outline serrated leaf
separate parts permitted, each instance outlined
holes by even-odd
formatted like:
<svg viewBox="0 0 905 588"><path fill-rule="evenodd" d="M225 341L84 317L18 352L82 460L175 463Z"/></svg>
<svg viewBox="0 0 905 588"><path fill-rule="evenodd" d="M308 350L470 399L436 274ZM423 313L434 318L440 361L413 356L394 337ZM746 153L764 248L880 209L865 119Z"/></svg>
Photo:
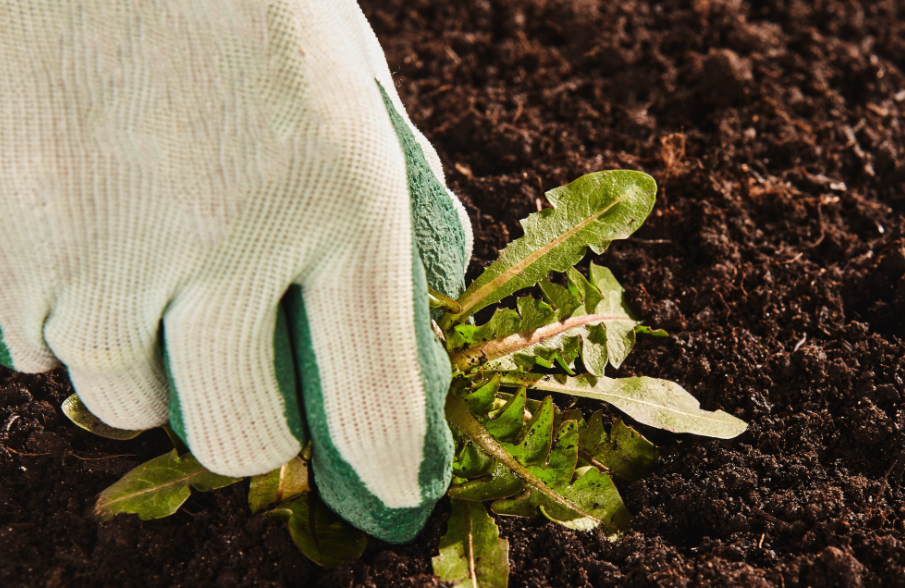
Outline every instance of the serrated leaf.
<svg viewBox="0 0 905 588"><path fill-rule="evenodd" d="M539 286L547 301L556 311L556 321L564 320L572 316L575 311L582 306L582 302L580 298L574 294L568 289L553 283L546 279L539 281Z"/></svg>
<svg viewBox="0 0 905 588"><path fill-rule="evenodd" d="M502 251L499 259L486 269L458 300L462 308L459 314L448 314L441 318L440 327L447 332L453 324L460 323L479 310L543 279L552 271L563 272L575 265L584 255L588 246L597 254L606 249L612 240L628 238L644 221L653 207L657 183L648 175L640 172L619 170L593 173L581 177L569 184L549 191L546 195L552 207L531 215L522 222L525 235L511 243Z"/></svg>
<svg viewBox="0 0 905 588"><path fill-rule="evenodd" d="M529 517L542 514L551 520L577 530L590 530L597 527L602 521L612 536L625 529L631 520L631 516L608 475L599 472L593 468L578 473L576 481L571 482L576 473L579 439L577 422L568 420L562 425L553 444L548 462L545 467L529 466L528 469L551 489L558 493L575 507L566 507L533 488L514 499L496 500L491 507L494 513L503 515Z"/></svg>
<svg viewBox="0 0 905 588"><path fill-rule="evenodd" d="M588 329L611 320L623 321L619 316L591 315L582 313L577 316L550 323L533 330L519 331L520 321L516 312L508 309L498 310L490 322L479 327L468 325L458 325L447 341L455 343L451 350L450 360L459 370L468 371L478 367L497 370L514 369L530 370L535 364L550 367L555 363L570 373L582 346L582 337L588 333Z"/></svg>
<svg viewBox="0 0 905 588"><path fill-rule="evenodd" d="M317 564L323 567L331 568L359 558L366 547L367 537L365 533L349 524L332 511L321 501L316 492L307 492L294 500L284 503L279 508L266 512L267 516L286 521L294 542L304 555Z"/></svg>
<svg viewBox="0 0 905 588"><path fill-rule="evenodd" d="M645 377L615 379L609 378L597 378L589 374L576 377L540 375L508 372L501 375L501 383L509 385L534 387L538 389L600 400L609 403L643 424L676 433L687 433L723 439L735 438L746 430L747 424L739 419L720 410L711 412L702 410L697 400L675 382Z"/></svg>
<svg viewBox="0 0 905 588"><path fill-rule="evenodd" d="M81 428L99 436L112 439L123 440L133 439L145 431L143 430L126 430L114 428L104 423L89 411L76 394L72 394L62 403L61 408L64 414L75 424Z"/></svg>
<svg viewBox="0 0 905 588"><path fill-rule="evenodd" d="M548 396L525 426L517 444L501 442L502 447L523 465L543 465L551 448L554 413L552 398Z"/></svg>
<svg viewBox="0 0 905 588"><path fill-rule="evenodd" d="M621 419L616 418L609 432L602 423L602 411L596 411L585 428L579 428L579 448L580 462L589 463L622 478L627 481L634 482L649 475L653 464L659 456L659 451L656 446L636 431L624 424Z"/></svg>
<svg viewBox="0 0 905 588"><path fill-rule="evenodd" d="M603 299L602 293L593 285L575 268L571 267L566 271L569 287L569 291L579 299L583 308L583 314L589 314L593 313L597 306Z"/></svg>
<svg viewBox="0 0 905 588"><path fill-rule="evenodd" d="M592 375L602 376L607 363L618 369L632 349L635 342L635 327L639 324L632 314L626 303L623 288L608 269L597 265L592 262L589 269L590 281L572 267L567 271L569 291L581 299L581 306L572 314L577 315L592 315L606 316L607 320L585 328L581 333L582 339L582 355L585 366Z"/></svg>
<svg viewBox="0 0 905 588"><path fill-rule="evenodd" d="M453 475L459 478L466 479L475 478L486 474L490 474L494 467L495 460L471 441L465 440L456 453L456 457L452 465Z"/></svg>
<svg viewBox="0 0 905 588"><path fill-rule="evenodd" d="M440 538L439 555L432 558L433 573L442 581L451 583L454 588L506 588L508 584L509 569L508 556L509 541L499 538L499 529L480 503L457 500L452 500L452 510L447 527L447 532Z"/></svg>
<svg viewBox="0 0 905 588"><path fill-rule="evenodd" d="M627 305L624 294L624 290L608 268L591 263L589 270L594 287L601 297L592 310L594 314L621 318L608 320L604 323L605 333L605 341L609 362L613 367L618 369L632 349L635 342L635 328L638 324ZM602 371L593 375L602 376Z"/></svg>
<svg viewBox="0 0 905 588"><path fill-rule="evenodd" d="M265 474L258 475L251 478L248 500L252 513L257 514L264 511L270 506L310 491L308 471L308 463L300 457L296 456L280 468Z"/></svg>
<svg viewBox="0 0 905 588"><path fill-rule="evenodd" d="M530 371L536 364L548 368L556 364L573 376L574 361L580 354L586 369L593 375L602 376L608 364L618 369L633 348L639 324L628 308L623 289L609 269L590 263L590 281L572 267L567 272L569 288L558 286L546 280L539 282L547 303L528 297L518 299L518 311L499 309L488 323L481 325L455 325L447 340L453 365L464 371L478 367L495 370L517 370Z"/></svg>
<svg viewBox="0 0 905 588"><path fill-rule="evenodd" d="M464 398L469 409L475 414L486 414L492 410L493 405L496 393L500 390L500 377L494 374L487 382L478 387Z"/></svg>
<svg viewBox="0 0 905 588"><path fill-rule="evenodd" d="M508 497L518 493L525 488L525 481L519 477L507 465L494 459L491 469L487 474L450 487L448 493L451 498L473 501L485 501Z"/></svg>
<svg viewBox="0 0 905 588"><path fill-rule="evenodd" d="M588 371L593 374L603 374L610 358L607 349L607 333L606 328L602 325L590 325L581 335L581 353L583 364Z"/></svg>
<svg viewBox="0 0 905 588"><path fill-rule="evenodd" d="M490 473L493 468L495 461L479 447L453 430L456 457L452 465L454 476L461 478L473 478ZM500 386L500 377L495 375L488 380L480 383L472 389L466 388L459 388L450 393L457 393L462 398L471 414L486 415L492 411L497 400L496 395ZM514 424L518 424L517 407L513 412ZM513 399L514 395L506 394L507 400ZM522 408L522 419L524 419L524 408Z"/></svg>
<svg viewBox="0 0 905 588"><path fill-rule="evenodd" d="M576 470L576 480L570 485L562 489L562 494L569 502L577 505L595 518L605 523L604 528L607 532L607 539L614 540L620 538L631 522L632 516L625 505L609 475L599 472L596 468L590 467L583 470ZM588 517L580 517L573 509L564 509L561 505L547 501L544 496L539 505L539 509L546 518L572 529L586 531L597 527L595 521Z"/></svg>
<svg viewBox="0 0 905 588"><path fill-rule="evenodd" d="M625 526L627 510L619 498L617 504L609 494L607 503L588 501L590 481L598 482L593 487L603 487L596 477L572 489L571 479L576 468L578 448L577 421L568 421L563 424L557 437L543 457L556 419L551 399L546 399L539 407L516 443L501 442L494 438L468 410L463 401L455 395L448 395L447 400L447 417L449 422L461 435L480 447L496 461L493 470L478 477L453 486L449 490L450 497L474 501L514 498L498 504L509 504L510 508L501 507L500 513L519 516L532 516L540 514L539 505L547 505L561 523L574 528L590 529L603 524L610 536L621 529L610 526L615 523ZM594 509L593 513L586 511L585 506ZM562 515L569 510L572 515ZM572 498L567 498L564 493L568 493ZM573 501L584 501L580 505Z"/></svg>
<svg viewBox="0 0 905 588"><path fill-rule="evenodd" d="M157 519L172 515L190 497L191 487L202 492L224 487L239 482L242 478L234 478L215 474L207 470L190 454L180 457L175 449L170 452L137 467L130 471L117 482L101 492L92 510L92 515L99 520L107 520L117 514L132 513L136 514L143 520Z"/></svg>
<svg viewBox="0 0 905 588"><path fill-rule="evenodd" d="M447 347L450 351L458 352L487 341L504 337L517 333L523 333L537 329L556 320L556 313L551 306L540 300L528 296L517 299L517 311L505 308L496 310L488 322L480 326L465 324L456 325L447 336Z"/></svg>
<svg viewBox="0 0 905 588"><path fill-rule="evenodd" d="M507 402L503 409L492 419L486 420L484 425L489 433L499 440L511 440L520 432L524 423L525 412L526 390L523 388Z"/></svg>

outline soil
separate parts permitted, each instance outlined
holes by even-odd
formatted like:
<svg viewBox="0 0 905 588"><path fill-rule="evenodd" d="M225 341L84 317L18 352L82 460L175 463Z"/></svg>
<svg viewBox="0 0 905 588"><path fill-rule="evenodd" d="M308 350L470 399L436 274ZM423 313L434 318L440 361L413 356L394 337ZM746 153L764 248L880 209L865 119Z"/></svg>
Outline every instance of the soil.
<svg viewBox="0 0 905 588"><path fill-rule="evenodd" d="M905 404L905 134L905 2L844 0L695 1L577 0L369 0L361 2L385 48L410 116L440 151L452 189L462 197L473 220L476 242L471 278L520 232L518 220L543 205L541 193L591 171L616 168L644 170L660 184L657 208L641 231L597 258L622 280L635 310L651 325L669 330L670 339L643 339L617 376L644 375L675 380L694 393L706 409L721 408L751 423L748 432L733 441L711 441L641 429L666 449L652 477L621 489L635 522L625 540L611 545L597 534L573 532L541 520L499 518L502 535L510 541L511 586L749 586L810 587L905 586ZM160 430L127 442L101 440L74 427L60 414L59 403L73 391L63 371L28 376L0 369L0 582L5 586L293 586L366 587L439 586L429 567L450 508L442 501L422 535L412 545L392 546L372 539L362 560L336 570L321 570L300 556L282 524L248 513L243 484L194 497L172 518L146 522L127 515L99 525L83 516L94 495L131 468L170 449Z"/></svg>

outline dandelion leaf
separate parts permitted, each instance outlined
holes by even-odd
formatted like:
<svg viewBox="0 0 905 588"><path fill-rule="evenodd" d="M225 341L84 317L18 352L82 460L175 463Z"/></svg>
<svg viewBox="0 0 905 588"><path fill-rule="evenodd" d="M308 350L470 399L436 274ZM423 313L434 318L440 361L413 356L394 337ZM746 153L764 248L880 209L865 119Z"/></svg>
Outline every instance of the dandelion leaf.
<svg viewBox="0 0 905 588"><path fill-rule="evenodd" d="M659 449L638 432L624 424L623 419L616 418L610 430L607 431L602 421L602 411L597 411L591 417L586 427L579 429L579 438L580 462L597 466L629 482L634 482L648 476L654 463L659 455Z"/></svg>
<svg viewBox="0 0 905 588"><path fill-rule="evenodd" d="M125 440L132 439L141 434L145 430L127 430L114 428L106 424L89 411L76 394L72 394L63 402L61 408L64 414L75 424L81 428L101 437L119 440Z"/></svg>
<svg viewBox="0 0 905 588"><path fill-rule="evenodd" d="M267 516L286 521L293 540L305 556L320 566L329 568L336 567L359 558L366 547L367 537L365 533L346 522L325 505L315 492L307 492L273 510L266 512Z"/></svg>
<svg viewBox="0 0 905 588"><path fill-rule="evenodd" d="M308 462L297 456L279 468L268 473L252 477L250 481L249 502L252 513L256 514L264 511L270 506L310 491Z"/></svg>
<svg viewBox="0 0 905 588"><path fill-rule="evenodd" d="M443 582L448 582L455 588L506 588L508 584L509 569L508 556L509 541L499 538L499 529L482 504L454 499L446 533L440 538L439 555L432 559L433 571Z"/></svg>
<svg viewBox="0 0 905 588"><path fill-rule="evenodd" d="M207 470L190 454L179 456L176 449L137 467L130 471L117 482L101 492L92 510L92 515L99 520L107 520L117 514L132 513L136 514L143 520L157 519L172 515L189 498L192 488L201 491L207 491L224 487L236 483L242 479L215 474Z"/></svg>
<svg viewBox="0 0 905 588"><path fill-rule="evenodd" d="M600 254L613 240L627 238L644 222L653 207L657 183L648 175L638 171L600 171L583 176L567 185L549 191L546 195L552 207L531 215L522 222L525 235L511 243L501 253L500 258L485 270L458 299L462 309L460 313L448 314L441 318L440 326L446 331L454 324L463 322L474 313L546 278L551 271L563 272L575 265L585 254L587 247Z"/></svg>

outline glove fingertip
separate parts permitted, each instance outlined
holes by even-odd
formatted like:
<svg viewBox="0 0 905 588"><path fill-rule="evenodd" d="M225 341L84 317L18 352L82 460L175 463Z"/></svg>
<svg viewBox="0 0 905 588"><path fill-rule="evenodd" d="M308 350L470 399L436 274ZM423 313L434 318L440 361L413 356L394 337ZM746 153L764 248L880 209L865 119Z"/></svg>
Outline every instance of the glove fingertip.
<svg viewBox="0 0 905 588"><path fill-rule="evenodd" d="M253 378L244 383L240 375L248 373L247 365L260 365L263 356L254 357L260 346L242 349L230 359L233 350L228 344L218 350L216 336L214 347L197 356L175 355L174 349L198 349L196 331L203 330L217 332L216 323L193 325L175 319L163 338L163 361L169 386L169 422L174 433L184 442L203 465L216 473L239 477L263 473L278 468L299 453L309 438L300 406L293 351L285 311L278 305L272 319L272 376Z"/></svg>

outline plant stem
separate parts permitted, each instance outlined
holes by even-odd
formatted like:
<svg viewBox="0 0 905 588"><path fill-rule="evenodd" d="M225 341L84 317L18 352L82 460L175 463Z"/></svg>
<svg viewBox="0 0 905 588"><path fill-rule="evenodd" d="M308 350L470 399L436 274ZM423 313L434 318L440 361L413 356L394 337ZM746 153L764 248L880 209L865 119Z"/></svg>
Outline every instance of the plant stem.
<svg viewBox="0 0 905 588"><path fill-rule="evenodd" d="M629 318L622 316L598 315L593 314L574 317L540 327L534 330L515 334L481 343L463 350L450 356L451 363L457 368L463 371L469 368L474 367L542 342L550 338L575 328L591 324L598 324L605 321L615 321L619 320L634 322Z"/></svg>

